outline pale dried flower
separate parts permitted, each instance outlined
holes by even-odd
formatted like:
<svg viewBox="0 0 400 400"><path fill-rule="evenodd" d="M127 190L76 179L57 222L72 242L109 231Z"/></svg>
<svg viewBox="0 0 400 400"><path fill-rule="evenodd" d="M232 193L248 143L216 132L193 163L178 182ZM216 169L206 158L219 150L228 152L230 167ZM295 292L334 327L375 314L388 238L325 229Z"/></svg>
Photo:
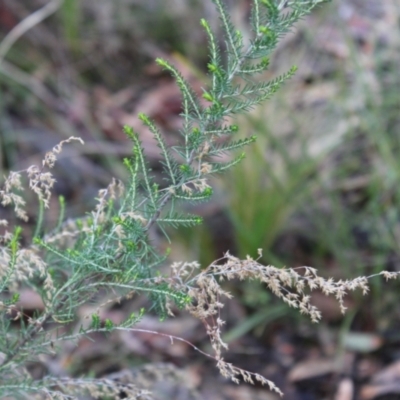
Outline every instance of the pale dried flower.
<svg viewBox="0 0 400 400"><path fill-rule="evenodd" d="M182 191L190 196L191 196L193 191L187 184L183 184L181 187Z"/></svg>
<svg viewBox="0 0 400 400"><path fill-rule="evenodd" d="M104 221L106 214L105 212L108 206L108 202L110 199L114 200L122 196L124 191L124 187L122 183L114 178L113 177L111 182L107 188L99 190L97 199L98 203L95 208L95 209L92 213L94 219L95 225L100 223Z"/></svg>
<svg viewBox="0 0 400 400"><path fill-rule="evenodd" d="M56 181L50 172L42 172L37 166L33 165L27 169L27 173L29 180L29 186L32 191L37 194L38 198L43 202L45 207L48 208L51 196L51 190L54 185Z"/></svg>
<svg viewBox="0 0 400 400"><path fill-rule="evenodd" d="M134 220L138 221L144 226L146 226L148 222L149 221L140 214L132 212L125 212L120 215L120 216L123 222L127 217L128 217Z"/></svg>
<svg viewBox="0 0 400 400"><path fill-rule="evenodd" d="M209 153L211 146L209 141L205 142L202 149L201 149L197 158L200 160Z"/></svg>
<svg viewBox="0 0 400 400"><path fill-rule="evenodd" d="M398 277L399 273L400 272L393 272L383 271L379 274L383 275L386 280L395 279Z"/></svg>
<svg viewBox="0 0 400 400"><path fill-rule="evenodd" d="M43 167L46 166L50 168L54 166L55 162L57 159L56 154L57 154L61 153L63 145L69 143L73 141L79 141L83 146L84 142L81 138L72 136L67 139L62 141L55 146L54 146L52 150L46 153L44 160L42 162Z"/></svg>
<svg viewBox="0 0 400 400"><path fill-rule="evenodd" d="M49 168L53 168L54 165L56 160L57 160L56 156L54 152L50 151L45 154L45 157L43 161L42 160L42 165L44 166L48 166Z"/></svg>
<svg viewBox="0 0 400 400"><path fill-rule="evenodd" d="M219 314L224 305L221 301L222 297L231 298L231 294L223 289L219 283L226 279L252 280L257 279L265 284L271 292L291 307L299 309L300 313L308 315L313 322L320 322L321 314L317 307L311 304L311 296L306 291L319 290L326 295L333 295L337 300L342 314L347 310L344 304L344 298L349 291L360 289L364 295L368 293L368 279L382 274L386 279L392 279L398 277L400 273L396 272L385 272L367 277L358 277L352 280L342 280L336 281L318 276L316 269L307 266L294 269L281 269L271 266L265 266L248 256L244 261L227 253L224 258L216 261L210 265L203 271L193 276L194 270L198 267L198 263L173 263L171 267L171 278L165 279L174 290L185 290L193 301L185 307L191 314L202 321L210 340L218 367L222 375L237 383L240 377L247 382L254 383L254 379L269 386L271 390L281 394L280 390L271 382L260 376L249 372L241 370L224 361L221 352L229 347L222 339L221 333L224 322ZM259 248L257 256L261 257L262 252Z"/></svg>
<svg viewBox="0 0 400 400"><path fill-rule="evenodd" d="M200 167L200 171L202 175L209 174L212 172L212 165L210 163L204 162L203 162Z"/></svg>
<svg viewBox="0 0 400 400"><path fill-rule="evenodd" d="M29 181L29 188L34 191L43 204L48 209L51 196L51 190L54 185L55 180L50 172L43 172L43 168L46 166L52 168L54 165L57 158L56 155L60 153L64 144L75 140L83 144L84 143L82 139L74 137L71 137L62 141L49 152L46 153L41 168L35 165L30 166L25 170ZM27 222L28 217L24 207L26 203L20 195L13 192L15 190L23 191L23 187L21 183L21 174L23 171L17 172L11 171L5 180L3 190L0 190L0 200L2 205L6 206L10 204L14 204L14 211L17 217Z"/></svg>
<svg viewBox="0 0 400 400"><path fill-rule="evenodd" d="M17 172L10 171L10 172L4 183L4 190L0 190L0 198L2 206L6 206L10 204L14 204L14 211L18 218L22 220L27 221L28 217L24 207L26 203L24 199L20 195L13 192L13 190L22 190L23 188L21 182L21 173Z"/></svg>
<svg viewBox="0 0 400 400"><path fill-rule="evenodd" d="M1 246L0 251L0 278L6 279L7 285L11 292L16 292L17 291L21 283L30 281L35 277L43 278L42 291L43 295L42 297L45 303L50 302L54 295L55 289L53 280L48 270L48 266L37 253L34 247L29 248L17 249L15 255L12 255L10 247Z"/></svg>
<svg viewBox="0 0 400 400"><path fill-rule="evenodd" d="M203 192L207 189L211 187L210 186L207 182L207 180L203 178L204 179L198 179L194 181L193 180L193 185L199 192Z"/></svg>

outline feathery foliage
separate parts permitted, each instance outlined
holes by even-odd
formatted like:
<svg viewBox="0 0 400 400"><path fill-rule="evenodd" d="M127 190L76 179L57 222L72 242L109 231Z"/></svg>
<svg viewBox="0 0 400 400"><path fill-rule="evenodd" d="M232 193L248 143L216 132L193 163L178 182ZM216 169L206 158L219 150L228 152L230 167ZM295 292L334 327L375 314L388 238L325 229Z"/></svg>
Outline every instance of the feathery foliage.
<svg viewBox="0 0 400 400"><path fill-rule="evenodd" d="M168 252L161 254L150 238L156 226L166 233L166 227L193 226L203 222L200 217L183 213L182 203L205 201L213 194L206 178L232 167L243 159L244 151L225 162L218 162L218 156L242 148L256 140L254 136L240 140L230 140L239 129L231 120L234 115L247 112L274 94L295 71L294 66L286 73L268 82L259 81L259 75L268 69L270 55L281 37L303 16L324 0L254 0L251 18L254 36L249 43L244 43L242 32L236 29L222 0L212 0L218 10L225 35L225 52L221 51L216 37L206 20L200 20L210 42L208 70L212 84L199 95L176 68L164 59L156 59L157 64L174 77L182 95L182 115L181 140L178 146L168 148L159 129L148 116L140 113L139 118L155 137L161 152L164 180L162 184L156 182L149 166L138 134L128 125L123 130L132 143L132 156L123 161L131 177L125 184L115 180L98 194L96 208L81 219L63 221L63 210L56 228L42 234L42 214L48 206L54 179L50 171L65 143L82 140L73 137L62 142L47 153L41 166L32 166L25 172L30 188L37 194L41 207L33 242L25 246L21 243L21 228L16 226L12 232L5 230L0 239L0 397L24 398L31 395L62 399L69 399L84 392L117 398L121 386L108 380L58 379L52 376L33 381L26 368L28 362L37 361L44 355L53 354L61 342L78 340L95 332L135 331L135 325L148 310L141 309L118 324L101 318L100 310L90 315L88 326L76 325L77 308L101 296L112 298L105 303L121 301L138 293L147 295L162 320L172 314L173 308L186 309L204 323L212 345L217 366L222 374L238 383L240 378L248 382L258 381L281 393L275 385L261 376L238 368L223 361L222 350L228 348L221 338L220 297L229 296L218 283L222 278L259 279L279 298L318 321L321 315L310 303L306 290L321 289L327 294L335 294L344 312L343 297L347 291L358 287L367 292L366 277L346 282L324 281L312 268L305 268L304 274L262 266L252 259L241 261L227 254L223 266L218 261L199 273L197 263L179 263L171 265L167 275L162 270L168 259ZM12 205L17 216L27 221L23 196L22 171L9 173L0 192L2 206ZM43 311L29 318L17 305L22 286L28 286L39 294L43 303ZM123 388L127 398L134 399L149 395L132 384ZM392 278L393 274L385 273L385 277ZM3 220L0 225L7 226L7 221ZM66 207L61 199L62 210Z"/></svg>

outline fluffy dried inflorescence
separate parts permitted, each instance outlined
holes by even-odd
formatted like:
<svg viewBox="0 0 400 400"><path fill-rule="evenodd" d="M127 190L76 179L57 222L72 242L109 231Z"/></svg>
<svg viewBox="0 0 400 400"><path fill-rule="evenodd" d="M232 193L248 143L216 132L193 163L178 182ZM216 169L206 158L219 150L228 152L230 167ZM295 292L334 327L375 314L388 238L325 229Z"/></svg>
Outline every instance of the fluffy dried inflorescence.
<svg viewBox="0 0 400 400"><path fill-rule="evenodd" d="M2 205L5 206L12 204L14 205L14 209L16 216L22 220L27 221L28 217L24 208L26 203L22 196L14 192L14 190L20 191L24 190L21 181L21 172L13 172L11 171L5 181L4 184L3 190L0 190L0 200ZM7 221L3 219L1 225L7 226Z"/></svg>
<svg viewBox="0 0 400 400"><path fill-rule="evenodd" d="M42 282L41 288L43 293L42 297L45 303L51 301L55 290L54 284L48 266L41 256L38 247L33 245L28 248L19 248L18 237L19 233L12 233L6 230L0 237L0 278L4 286L0 288L2 292L5 286L14 293L22 282L29 282L36 278L40 279ZM18 218L24 221L28 221L28 215L24 208L26 203L21 194L15 192L23 192L24 188L22 184L22 175L24 171L28 179L29 188L36 194L45 207L49 207L49 203L51 196L51 190L55 182L51 172L45 172L44 168L53 168L58 155L62 150L63 145L74 141L78 141L82 144L84 143L81 138L71 137L62 141L46 154L42 162L42 166L33 165L23 171L15 172L11 171L4 181L3 187L0 191L0 201L3 206L13 204L15 213ZM0 307L8 312L13 311L13 306L8 306L4 303L0 301ZM0 226L7 227L9 222L6 220L0 220Z"/></svg>
<svg viewBox="0 0 400 400"><path fill-rule="evenodd" d="M317 290L337 298L341 311L345 313L344 298L347 293L358 288L367 293L369 276L346 281L321 278L313 268L282 269L262 265L259 258L241 260L229 254L198 273L198 263L176 263L171 266L171 274L166 277L154 271L165 261L149 239L149 231L156 223L163 229L163 224L192 226L201 220L197 217L176 214L174 210L179 201L206 201L213 192L207 181L207 175L224 171L241 161L243 154L226 163L211 161L216 157L254 142L255 137L220 144L217 139L237 133L237 126L226 124L231 117L248 111L270 97L294 73L295 68L269 82L258 81L255 76L268 70L270 52L276 47L279 37L291 30L294 23L324 0L267 1L253 0L252 20L254 38L246 46L242 33L233 26L227 9L221 0L213 0L221 19L227 51L227 64L223 63L217 41L207 21L202 20L210 45L209 73L213 84L200 99L177 69L165 60L157 59L158 63L175 78L182 95L182 144L171 149L165 142L156 125L143 113L138 117L151 131L161 150L166 185L161 189L151 173L138 135L131 127L125 127L124 131L134 144L132 158L125 161L132 177L127 190L116 180L99 192L97 208L84 219L63 222L54 232L47 233L26 249L20 248L19 232L0 234L0 292L6 293L0 304L4 323L2 327L0 371L12 374L18 385L0 387L0 395L14 389L24 393L43 394L51 398L71 398L67 393L89 392L93 396L119 397L122 389L129 398L146 398L148 394L133 386L121 388L115 381L53 378L46 378L38 383L29 379L22 379L13 367L18 364L24 368L28 358L37 358L53 349L54 342L77 340L85 334L117 330L144 331L133 328L143 314L131 316L117 327L112 321L101 321L98 314L91 314L92 326L71 335L59 335L59 327L73 319L79 306L92 300L99 290L107 289L116 296L103 304L129 297L138 292L150 294L153 306L161 309L160 314L172 313L172 302L187 309L192 315L203 322L214 351L214 358L222 375L237 383L241 379L252 384L259 382L282 394L274 384L260 375L240 369L224 360L222 351L229 348L222 338L224 320L220 317L224 299L232 295L221 287L222 280L260 280L279 298L317 322L322 318L319 310L311 302L310 291ZM64 144L83 140L73 137L61 142L45 155L41 166L31 166L26 171L10 172L0 192L0 203L4 206L13 205L16 216L26 222L28 218L23 197L22 172L27 175L29 188L37 195L43 209L49 206L51 190L56 180L48 170L53 167ZM35 287L45 303L45 309L41 315L33 317L17 332L9 333L9 314L17 311L16 298L8 299L9 291L16 291L21 281ZM53 323L58 334L53 335L44 328L49 321ZM397 273L381 272L386 279L398 277ZM0 227L7 227L7 220L0 220ZM120 207L113 207L119 198Z"/></svg>
<svg viewBox="0 0 400 400"><path fill-rule="evenodd" d="M277 393L282 394L275 384L261 376L238 368L224 361L221 350L227 350L228 346L222 339L222 328L225 322L221 319L220 312L224 305L223 297L230 299L232 295L221 287L221 282L234 279L245 280L252 280L256 279L266 284L269 290L291 307L299 309L300 313L308 315L315 324L321 320L321 314L317 307L311 303L310 291L318 290L327 295L333 295L338 302L342 314L347 310L344 304L344 298L348 292L360 289L364 295L369 292L368 282L370 278L382 275L386 280L397 278L400 272L384 272L366 277L360 277L350 280L340 280L336 281L331 278L326 279L318 275L317 270L308 266L292 269L280 269L270 265L266 266L259 263L262 253L259 249L259 258L255 260L248 256L244 261L227 253L224 258L216 261L203 271L195 276L193 276L194 271L198 265L194 263L174 263L171 267L173 274L170 280L171 287L184 289L193 300L186 308L194 316L202 321L205 326L213 348L218 367L222 375L237 383L240 377L245 381L253 384L257 381L268 386Z"/></svg>
<svg viewBox="0 0 400 400"><path fill-rule="evenodd" d="M11 171L5 180L3 188L0 192L0 201L3 207L13 203L15 212L17 217L27 222L28 217L24 207L26 203L22 196L13 191L23 191L24 189L21 180L21 176L24 171L27 175L30 189L37 195L40 201L43 201L45 207L48 208L51 195L51 190L55 182L55 180L50 172L45 172L43 168L47 167L51 169L54 165L58 155L62 150L64 144L74 141L78 141L82 144L84 144L83 140L78 137L70 137L53 147L51 151L47 152L42 162L42 166L33 165L23 171L15 172Z"/></svg>
<svg viewBox="0 0 400 400"><path fill-rule="evenodd" d="M352 280L340 280L326 279L318 275L316 269L307 266L294 269L281 269L271 266L262 265L259 261L262 255L260 249L258 259L247 257L244 261L227 253L224 258L216 261L198 274L199 265L197 262L187 263L173 263L169 277L158 276L150 279L155 284L168 284L173 291L184 293L192 300L185 307L192 315L202 321L205 327L213 349L217 367L222 375L236 383L241 379L252 384L256 382L267 385L272 390L282 395L280 389L272 382L260 375L239 368L225 361L223 357L223 350L227 350L228 346L222 339L222 332L225 322L221 317L220 312L224 305L223 298L232 298L231 294L222 288L222 281L231 279L248 280L256 279L266 284L269 290L290 306L309 316L314 323L321 319L321 314L317 307L311 303L310 291L318 290L327 295L333 295L337 300L341 311L345 313L344 298L348 292L360 289L364 295L368 293L368 279L381 274L386 279L396 278L399 273L383 271L379 274L367 277L358 277ZM0 279L5 279L10 290L17 290L18 285L23 282L28 282L36 277L42 280L42 295L45 305L51 302L55 289L48 266L40 256L38 248L34 246L24 249L19 248L17 240L14 245L2 246L0 254ZM96 226L107 222L107 210L111 200L117 200L123 198L125 192L123 184L114 179L107 188L99 192L98 204L90 216L92 221L90 225L84 220L80 220L79 229L76 221L66 221L58 232L44 236L43 243L52 244L56 243L62 247L67 247L68 240L74 241L77 234L84 231L91 232ZM66 392L79 392L83 389L94 395L116 396L120 388L115 382L88 380L66 380L56 383ZM3 206L13 202L15 212L19 218L26 220L26 214L22 207L24 203L20 195L13 193L13 190L22 190L21 172L11 172L0 194ZM50 190L55 181L50 174L34 166L27 170L30 188L37 194L46 207L51 195ZM70 138L54 148L45 157L42 168L47 167L52 168L63 144L78 138ZM131 211L124 211L119 216L121 221L130 220L138 221L142 226L146 226L147 220L138 213ZM116 224L113 231L118 240L117 252L124 249L123 241L126 235L122 225ZM0 311L15 315L17 319L22 316L15 306L0 301ZM209 187L204 178L194 182L189 182L195 190L203 191ZM130 390L131 399L149 395L133 386L123 389ZM12 243L14 236L6 232L2 237L3 243ZM67 398L59 391L52 393L50 388L48 393L55 398ZM7 221L1 220L0 225L7 226ZM193 190L188 186L183 192ZM171 310L169 303L166 309ZM52 311L46 308L47 314ZM31 325L36 322L30 319Z"/></svg>

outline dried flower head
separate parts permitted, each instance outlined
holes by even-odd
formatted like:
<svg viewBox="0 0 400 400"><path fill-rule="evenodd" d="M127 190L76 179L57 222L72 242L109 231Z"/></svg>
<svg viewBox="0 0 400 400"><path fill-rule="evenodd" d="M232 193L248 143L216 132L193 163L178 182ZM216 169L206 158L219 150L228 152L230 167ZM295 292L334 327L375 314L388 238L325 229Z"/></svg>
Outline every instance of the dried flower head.
<svg viewBox="0 0 400 400"><path fill-rule="evenodd" d="M84 143L82 139L75 137L71 137L62 141L46 154L42 163L42 168L35 165L30 166L24 171L15 172L11 171L5 179L3 188L0 192L0 201L3 206L6 206L10 204L14 204L14 211L17 217L25 221L28 221L28 217L26 212L24 209L26 203L20 194L15 193L14 191L24 191L21 181L21 173L25 171L28 178L30 188L44 204L48 209L51 196L51 190L54 185L55 180L50 172L43 172L44 167L52 168L54 165L57 159L56 155L60 153L64 144L69 143L72 141L78 141L82 144Z"/></svg>
<svg viewBox="0 0 400 400"><path fill-rule="evenodd" d="M333 295L337 300L342 314L347 310L344 304L344 297L348 292L360 289L364 295L368 293L368 279L381 275L388 279L399 277L400 272L385 272L367 277L358 277L352 280L341 280L335 281L331 278L326 279L318 275L316 269L307 266L294 269L281 269L271 266L265 266L248 256L244 261L227 253L225 257L214 262L201 272L194 276L194 271L198 267L198 263L174 263L171 267L171 277L166 280L174 290L185 290L193 301L185 307L192 315L203 322L210 340L218 367L222 375L237 383L240 376L245 382L254 383L254 380L269 385L270 389L282 395L280 390L271 382L259 375L242 370L224 361L221 353L229 347L222 339L222 329L225 322L221 318L220 311L224 307L223 298L229 299L233 296L221 287L221 283L226 279L252 280L256 279L264 283L270 291L291 307L299 309L300 313L308 315L313 322L320 322L321 314L317 307L311 304L311 297L307 292L319 290L326 295ZM257 256L262 257L262 252L259 248Z"/></svg>

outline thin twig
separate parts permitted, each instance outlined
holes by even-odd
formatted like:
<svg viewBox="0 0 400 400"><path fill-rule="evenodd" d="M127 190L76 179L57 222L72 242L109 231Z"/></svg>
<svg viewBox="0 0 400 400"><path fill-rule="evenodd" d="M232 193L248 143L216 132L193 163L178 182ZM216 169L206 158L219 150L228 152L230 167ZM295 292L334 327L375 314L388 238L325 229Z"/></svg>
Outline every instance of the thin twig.
<svg viewBox="0 0 400 400"><path fill-rule="evenodd" d="M60 8L64 0L52 0L46 5L28 16L15 26L6 36L0 44L0 70L2 69L1 65L7 53L18 39L22 36L28 31L48 17L55 12Z"/></svg>

